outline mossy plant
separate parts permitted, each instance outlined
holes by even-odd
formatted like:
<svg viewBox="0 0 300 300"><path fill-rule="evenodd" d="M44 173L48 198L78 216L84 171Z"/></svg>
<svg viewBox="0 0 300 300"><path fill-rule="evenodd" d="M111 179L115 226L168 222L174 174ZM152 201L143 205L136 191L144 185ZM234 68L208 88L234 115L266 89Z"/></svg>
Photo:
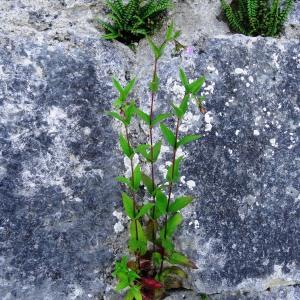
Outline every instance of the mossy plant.
<svg viewBox="0 0 300 300"><path fill-rule="evenodd" d="M146 36L152 34L161 26L163 17L169 8L171 8L172 4L171 0L147 0L143 1L137 0L129 0L127 4L124 4L123 0L107 0L106 3L110 12L108 15L112 22L105 22L100 19L100 26L105 30L106 34L101 37L110 40L117 40L128 45L130 45L138 41Z"/></svg>
<svg viewBox="0 0 300 300"><path fill-rule="evenodd" d="M293 0L287 0L283 1L279 0L234 0L231 5L224 0L221 0L222 7L228 21L230 28L235 32L251 36L269 36L273 37L279 35L286 20L293 7Z"/></svg>
<svg viewBox="0 0 300 300"><path fill-rule="evenodd" d="M166 46L178 38L181 32L174 32L173 25L169 25L163 44L157 45L148 37L148 41L154 56L154 64L152 78L149 86L150 92L150 111L146 112L139 108L134 101L129 99L137 80L132 80L124 87L114 78L113 83L119 94L119 98L113 103L114 111L108 113L123 125L123 133L119 136L120 147L123 153L130 161L131 174L129 178L123 176L117 177L117 181L125 186L127 191L122 194L123 206L126 214L130 220L128 249L130 254L117 261L113 274L118 280L116 291L126 290L125 300L142 300L163 299L167 290L182 287L182 282L189 276L183 268L196 268L195 264L186 256L175 248L174 241L174 234L183 221L183 215L179 212L192 202L192 197L188 195L182 195L174 198L173 193L180 176L180 166L184 158L177 155L179 148L199 139L202 135L190 135L180 136L180 125L189 107L190 101L195 100L198 105L202 103L203 98L198 96L200 90L205 80L203 76L193 82L188 79L182 68L179 72L179 77L185 89L185 94L179 105L172 104L171 112L159 114L155 113L155 103L160 84L158 73L159 61L163 54ZM154 133L158 128L166 142L171 147L172 155L166 177L163 181L159 180L158 165L162 144L162 140L155 140ZM130 135L130 130L133 118L138 118L149 130L149 139L144 144L134 145ZM140 196L139 192L143 185L146 189L149 201L145 202ZM173 120L175 129L171 130L168 124ZM137 154L139 158L139 163L135 165L134 158ZM148 164L150 168L149 174L143 171Z"/></svg>

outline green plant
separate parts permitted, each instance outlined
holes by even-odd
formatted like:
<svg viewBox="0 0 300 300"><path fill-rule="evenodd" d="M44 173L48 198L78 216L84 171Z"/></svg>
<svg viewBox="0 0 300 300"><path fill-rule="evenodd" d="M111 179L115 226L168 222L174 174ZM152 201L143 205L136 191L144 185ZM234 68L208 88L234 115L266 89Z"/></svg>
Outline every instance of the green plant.
<svg viewBox="0 0 300 300"><path fill-rule="evenodd" d="M140 40L147 35L151 35L160 25L163 16L171 6L171 0L129 0L127 4L123 4L123 0L106 0L107 7L111 10L108 16L111 20L111 22L100 21L100 24L107 33L101 37L110 40L115 39L129 45Z"/></svg>
<svg viewBox="0 0 300 300"><path fill-rule="evenodd" d="M223 10L227 18L229 25L233 31L247 35L254 36L262 35L263 36L277 36L282 29L283 25L287 18L293 7L293 0L286 0L283 4L281 0L234 0L230 6L225 0L220 0L222 5Z"/></svg>
<svg viewBox="0 0 300 300"><path fill-rule="evenodd" d="M172 112L159 114L155 113L155 101L160 84L158 73L158 63L165 50L166 45L177 39L181 32L175 32L171 24L167 30L164 42L158 46L148 37L148 41L154 55L154 64L152 78L149 87L151 93L150 102L150 112L148 113L137 107L134 101L129 99L136 82L134 78L124 87L114 78L113 83L119 93L119 97L113 104L115 110L107 113L122 123L125 132L119 136L120 147L124 155L128 157L131 163L131 177L127 178L122 176L117 177L117 181L125 185L128 192L122 194L122 198L124 209L130 220L129 230L130 234L128 245L129 250L132 256L129 260L126 256L117 263L113 274L118 280L117 291L127 289L126 299L148 300L155 299L162 299L167 289L180 288L187 274L180 266L196 268L195 264L187 257L175 249L173 241L173 236L178 227L183 221L183 216L178 212L192 202L192 197L185 195L173 198L173 190L180 177L180 166L184 157L177 157L177 150L187 144L200 138L200 135L192 135L180 136L180 124L188 110L191 99L195 99L198 106L203 99L197 96L205 80L204 76L190 83L184 71L180 69L179 75L186 92L179 105L172 104ZM160 156L162 140L154 141L154 130L159 126L163 137L172 149L172 160L167 172L166 178L160 183L156 170L156 165ZM134 117L147 125L149 132L149 142L135 146L130 138L130 127ZM139 198L142 193L138 193L143 183L151 202L146 202ZM175 128L173 132L163 121L175 119ZM150 168L150 174L146 174L142 169L148 164ZM138 155L140 162L134 166L134 155Z"/></svg>

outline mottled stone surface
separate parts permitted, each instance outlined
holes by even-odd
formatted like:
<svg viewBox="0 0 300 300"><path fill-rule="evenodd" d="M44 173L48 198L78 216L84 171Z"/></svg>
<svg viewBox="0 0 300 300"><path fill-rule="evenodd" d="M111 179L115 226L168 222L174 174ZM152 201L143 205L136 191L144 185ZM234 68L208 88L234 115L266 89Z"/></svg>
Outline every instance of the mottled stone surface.
<svg viewBox="0 0 300 300"><path fill-rule="evenodd" d="M187 116L180 128L185 132L196 132L203 133L205 138L182 151L186 158L180 191L188 190L196 199L192 208L185 213L187 220L179 238L181 247L196 261L199 269L193 273L193 285L197 290L212 294L232 290L261 291L274 286L292 285L300 282L299 232L300 200L299 164L300 96L299 86L300 74L300 45L298 40L283 41L261 38L247 38L240 35L236 35L229 38L210 39L202 49L195 48L193 54L182 53L181 57L168 55L160 69L161 79L165 87L158 105L162 110L166 108L166 102L175 101L184 92L179 85L177 71L179 64L185 66L191 79L203 74L208 78L203 92L207 97L206 106L207 114L200 116L196 106L192 104L192 113ZM146 74L145 70L139 65L140 74ZM166 152L165 157L170 159L170 154Z"/></svg>
<svg viewBox="0 0 300 300"><path fill-rule="evenodd" d="M153 60L144 40L139 43L136 56L122 44L99 41L94 18L103 14L103 1L81 0L38 1L34 0L2 0L0 10L0 272L0 299L45 300L94 299L119 300L121 296L112 293L111 263L114 259L126 251L126 220L121 213L119 191L112 178L125 169L117 144L118 126L104 115L115 95L112 91L111 77L114 73L123 83L135 74L139 80L139 88L135 91L145 109L149 100L146 96ZM203 92L207 97L205 115L201 115L195 105L191 105L191 112L181 126L183 132L198 132L205 135L202 140L184 149L182 153L186 158L180 186L177 191L195 195L194 205L184 211L186 220L178 240L178 246L192 257L200 268L190 275L190 286L196 291L171 294L168 299L199 299L199 292L209 293L211 299L224 300L249 299L299 299L300 264L299 249L300 213L299 154L300 50L299 39L285 39L299 37L299 1L289 20L281 39L253 38L227 34L213 39L215 35L228 33L228 27L218 18L220 11L218 1L197 1L176 2L174 17L183 32L182 43L193 46L179 54L169 47L160 67L161 82L165 90L159 93L158 109L165 111L171 100L177 102L183 92L178 80L178 67L182 65L192 79L204 73L208 81ZM136 137L144 137L144 128L135 125ZM171 157L167 149L163 147L163 162ZM203 16L198 6L209 12ZM193 23L200 18L199 22L193 28ZM162 175L166 168L160 168Z"/></svg>
<svg viewBox="0 0 300 300"><path fill-rule="evenodd" d="M87 40L75 49L69 49L61 45L56 46L38 45L31 40L13 40L1 35L0 51L0 200L0 299L88 299L96 296L105 289L103 276L114 258L114 247L119 247L114 235L113 222L116 218L112 215L114 208L119 202L119 191L113 179L123 168L117 149L117 132L113 130L110 118L104 115L104 110L109 110L113 97L110 76L117 73L122 77L130 64L126 56L126 49L120 50L96 39Z"/></svg>

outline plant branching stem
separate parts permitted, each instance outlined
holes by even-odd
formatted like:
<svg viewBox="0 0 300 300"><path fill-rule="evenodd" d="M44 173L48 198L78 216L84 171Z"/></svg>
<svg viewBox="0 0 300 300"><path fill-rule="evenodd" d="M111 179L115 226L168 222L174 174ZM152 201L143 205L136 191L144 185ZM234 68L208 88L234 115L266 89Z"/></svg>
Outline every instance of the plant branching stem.
<svg viewBox="0 0 300 300"><path fill-rule="evenodd" d="M133 189L132 191L132 195L134 207L133 208L133 212L134 218L136 215L137 206L136 201L136 193ZM131 170L132 185L134 188L134 166L133 157L130 158ZM126 138L130 147L131 147L130 141L129 138L128 127L129 126L125 125L125 130ZM135 226L136 238L137 242L139 239L138 234L138 230L137 221L135 218L134 222ZM140 268L140 257L139 253L136 253L136 256L139 268Z"/></svg>
<svg viewBox="0 0 300 300"><path fill-rule="evenodd" d="M178 147L177 147L179 132L180 120L181 119L177 118L175 134L175 144L173 149L172 166L171 174L171 178L173 178L174 174L175 167L175 163L177 150ZM165 227L164 234L164 239L166 239L167 235L167 228L168 214L171 198L172 193L173 189L173 182L172 180L169 184L168 197L166 212L164 223L164 229ZM160 274L162 273L164 260L164 251L163 249L162 258L162 259L160 267Z"/></svg>

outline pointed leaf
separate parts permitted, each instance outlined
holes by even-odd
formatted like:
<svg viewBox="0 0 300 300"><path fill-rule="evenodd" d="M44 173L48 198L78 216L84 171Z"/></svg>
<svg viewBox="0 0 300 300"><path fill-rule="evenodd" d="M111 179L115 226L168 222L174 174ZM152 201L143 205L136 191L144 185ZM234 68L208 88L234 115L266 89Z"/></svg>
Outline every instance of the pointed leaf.
<svg viewBox="0 0 300 300"><path fill-rule="evenodd" d="M165 194L160 190L159 189L156 193L156 197L155 208L156 206L155 213L155 219L157 219L166 213L168 202L168 200Z"/></svg>
<svg viewBox="0 0 300 300"><path fill-rule="evenodd" d="M189 86L189 82L187 77L183 69L181 68L180 67L179 73L180 79L183 85L186 89L187 90Z"/></svg>
<svg viewBox="0 0 300 300"><path fill-rule="evenodd" d="M149 210L155 205L152 203L148 203L144 205L143 204L142 208L141 208L136 216L136 219L138 219L144 216L145 214L149 212Z"/></svg>
<svg viewBox="0 0 300 300"><path fill-rule="evenodd" d="M175 114L176 114L177 118L181 119L184 115L184 112L179 108L181 107L178 107L174 104L172 103L171 105L174 110Z"/></svg>
<svg viewBox="0 0 300 300"><path fill-rule="evenodd" d="M187 196L183 196L178 198L170 205L168 213L169 212L170 212L174 213L180 210L185 207L192 202L192 197Z"/></svg>
<svg viewBox="0 0 300 300"><path fill-rule="evenodd" d="M155 58L158 59L160 58L161 54L159 47L156 45L150 37L147 37L147 40L151 48Z"/></svg>
<svg viewBox="0 0 300 300"><path fill-rule="evenodd" d="M156 162L159 156L161 149L162 142L160 141L158 141L153 147L153 160L151 161Z"/></svg>
<svg viewBox="0 0 300 300"><path fill-rule="evenodd" d="M162 257L160 253L158 252L153 252L152 254L152 258L153 264L157 267L159 267L161 263L162 259Z"/></svg>
<svg viewBox="0 0 300 300"><path fill-rule="evenodd" d="M133 186L134 190L138 191L137 190L139 189L141 180L141 170L140 165L137 165L134 170L133 181Z"/></svg>
<svg viewBox="0 0 300 300"><path fill-rule="evenodd" d="M122 197L124 209L128 217L131 217L129 218L134 219L135 215L134 217L134 202L126 193L122 193Z"/></svg>
<svg viewBox="0 0 300 300"><path fill-rule="evenodd" d="M197 269L197 266L188 258L182 254L178 252L173 252L171 256L169 258L169 262L172 264L177 264L181 265L195 269Z"/></svg>
<svg viewBox="0 0 300 300"><path fill-rule="evenodd" d="M182 215L180 213L176 213L176 214L169 218L166 225L162 228L160 233L161 237L161 238L168 237L172 237L172 236L176 230L178 226L182 223L183 219Z"/></svg>
<svg viewBox="0 0 300 300"><path fill-rule="evenodd" d="M111 116L117 120L122 122L123 124L124 122L124 120L122 116L115 112L107 112L107 115Z"/></svg>
<svg viewBox="0 0 300 300"><path fill-rule="evenodd" d="M156 73L155 75L149 86L150 91L154 93L156 93L158 91L160 82L159 78Z"/></svg>
<svg viewBox="0 0 300 300"><path fill-rule="evenodd" d="M180 105L180 110L181 110L183 114L182 116L182 118L187 111L188 109L189 99L190 101L190 96L188 95L189 94L185 95Z"/></svg>
<svg viewBox="0 0 300 300"><path fill-rule="evenodd" d="M164 120L169 118L173 115L169 113L163 113L165 114L160 114L156 116L152 122L152 126L154 126L158 124L160 122L164 121Z"/></svg>
<svg viewBox="0 0 300 300"><path fill-rule="evenodd" d="M128 178L121 176L119 176L115 178L116 181L127 185L127 186L131 188L132 186L131 187L131 182Z"/></svg>
<svg viewBox="0 0 300 300"><path fill-rule="evenodd" d="M134 152L126 138L121 134L120 133L119 139L120 145L123 152L128 158L131 158L134 154Z"/></svg>
<svg viewBox="0 0 300 300"><path fill-rule="evenodd" d="M118 80L114 77L113 78L113 83L114 87L118 90L121 96L124 96L124 90L122 86Z"/></svg>
<svg viewBox="0 0 300 300"><path fill-rule="evenodd" d="M175 182L179 180L179 172L180 162L182 161L183 157L181 156L175 160L174 164L168 167L167 176L167 180L170 182Z"/></svg>
<svg viewBox="0 0 300 300"><path fill-rule="evenodd" d="M150 116L141 110L137 108L136 111L137 116L142 120L148 125L150 125Z"/></svg>
<svg viewBox="0 0 300 300"><path fill-rule="evenodd" d="M149 194L153 195L153 193L156 187L155 186L153 183L152 179L147 175L143 173L142 174L142 179L143 183L146 187L149 193Z"/></svg>
<svg viewBox="0 0 300 300"><path fill-rule="evenodd" d="M201 135L188 135L186 136L181 139L180 140L178 143L178 147L181 146L185 145L196 140L200 139L203 136Z"/></svg>
<svg viewBox="0 0 300 300"><path fill-rule="evenodd" d="M205 77L203 76L199 78L189 85L189 89L190 93L193 93L191 94L196 95L200 90L205 81Z"/></svg>
<svg viewBox="0 0 300 300"><path fill-rule="evenodd" d="M124 89L124 95L125 99L127 98L133 89L135 85L136 81L136 79L133 79L129 81L129 82Z"/></svg>
<svg viewBox="0 0 300 300"><path fill-rule="evenodd" d="M173 147L175 147L175 143L176 139L175 136L171 130L166 126L162 123L161 125L160 123L160 127L163 134L168 143Z"/></svg>

